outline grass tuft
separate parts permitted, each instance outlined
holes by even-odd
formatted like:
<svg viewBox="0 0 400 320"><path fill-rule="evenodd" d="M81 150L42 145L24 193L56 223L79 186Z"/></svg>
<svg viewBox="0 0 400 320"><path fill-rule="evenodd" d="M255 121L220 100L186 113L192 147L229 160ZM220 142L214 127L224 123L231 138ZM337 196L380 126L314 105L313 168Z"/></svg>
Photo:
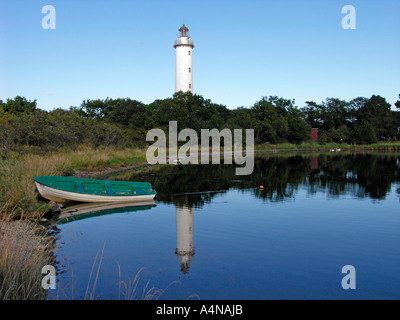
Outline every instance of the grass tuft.
<svg viewBox="0 0 400 320"><path fill-rule="evenodd" d="M44 266L53 264L52 248L53 242L50 238L46 236L46 230L41 226L26 219L15 221L9 219L10 215L8 216L2 214L5 209L3 207L0 212L0 300L42 300L46 299L46 292L41 285L43 276L41 271Z"/></svg>

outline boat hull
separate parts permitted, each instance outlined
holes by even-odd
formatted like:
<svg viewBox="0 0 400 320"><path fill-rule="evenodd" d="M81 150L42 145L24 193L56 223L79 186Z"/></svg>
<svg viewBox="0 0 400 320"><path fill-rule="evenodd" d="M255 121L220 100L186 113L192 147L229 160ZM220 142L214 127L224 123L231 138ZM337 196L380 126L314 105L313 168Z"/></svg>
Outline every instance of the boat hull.
<svg viewBox="0 0 400 320"><path fill-rule="evenodd" d="M36 186L38 191L43 198L57 202L62 203L70 201L85 202L137 202L144 201L153 200L156 194L135 195L129 196L117 196L99 195L71 192L53 188L46 186L35 181Z"/></svg>

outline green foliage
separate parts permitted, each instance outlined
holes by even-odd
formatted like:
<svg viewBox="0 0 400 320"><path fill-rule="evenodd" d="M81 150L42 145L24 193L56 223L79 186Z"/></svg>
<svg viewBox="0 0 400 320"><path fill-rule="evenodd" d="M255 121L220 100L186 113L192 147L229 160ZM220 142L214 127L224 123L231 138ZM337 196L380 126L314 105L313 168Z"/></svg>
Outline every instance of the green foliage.
<svg viewBox="0 0 400 320"><path fill-rule="evenodd" d="M321 140L322 138L324 142L328 142L345 143L351 142L351 133L347 126L348 125L343 125L338 128L333 127L326 131L321 135Z"/></svg>
<svg viewBox="0 0 400 320"><path fill-rule="evenodd" d="M99 100L101 99L93 100L84 100L78 110L78 112L82 118L91 119L102 120L105 116L107 113L111 111L111 108L109 104L108 105L109 100L108 98L105 100Z"/></svg>
<svg viewBox="0 0 400 320"><path fill-rule="evenodd" d="M68 166L70 167L65 168L62 173L63 176L71 176L75 174L75 170L73 166Z"/></svg>
<svg viewBox="0 0 400 320"><path fill-rule="evenodd" d="M120 124L126 126L130 126L133 128L150 128L151 126L149 109L142 103L138 101L129 99L117 99L110 101L111 111L105 116L106 120L113 123Z"/></svg>
<svg viewBox="0 0 400 320"><path fill-rule="evenodd" d="M111 158L108 162L108 163L110 166L114 166L122 164L122 163L119 159L115 158Z"/></svg>
<svg viewBox="0 0 400 320"><path fill-rule="evenodd" d="M357 142L363 144L370 144L375 143L378 141L375 130L372 124L366 120L363 119L361 123L356 126L354 130L354 137Z"/></svg>
<svg viewBox="0 0 400 320"><path fill-rule="evenodd" d="M181 130L187 127L188 121L188 110L181 101L170 98L162 100L156 100L152 103L149 106L153 121L156 128L160 128L166 132L168 132L169 121L178 121L178 130Z"/></svg>
<svg viewBox="0 0 400 320"><path fill-rule="evenodd" d="M293 102L281 98L273 97L263 97L261 100L255 103L251 110L256 114L257 123L256 132L256 140L265 142L276 143L278 137L285 137L289 131L288 124L286 118L287 112L286 107L291 106Z"/></svg>
<svg viewBox="0 0 400 320"><path fill-rule="evenodd" d="M400 109L400 96L399 94L399 99L395 104L396 108Z"/></svg>
<svg viewBox="0 0 400 320"><path fill-rule="evenodd" d="M17 117L7 113L0 112L0 159L7 156L9 152L15 144L16 137L18 132L15 124L18 119Z"/></svg>
<svg viewBox="0 0 400 320"><path fill-rule="evenodd" d="M293 106L288 107L288 120L289 132L287 136L288 141L295 142L293 143L299 144L304 141L309 140L311 127L306 123L302 116L301 111Z"/></svg>
<svg viewBox="0 0 400 320"><path fill-rule="evenodd" d="M189 92L179 92L169 98L157 100L147 105L139 101L126 98L122 99L86 100L78 107L72 107L68 110L58 109L50 111L41 110L36 107L36 100L30 101L23 97L18 96L5 102L0 100L0 158L5 158L12 152L34 147L44 151L76 146L82 144L89 145L94 147L105 146L123 147L146 146L146 133L153 128L159 128L168 133L169 121L177 121L179 131L186 128L194 129L200 137L201 129L254 129L256 144L298 143L309 142L311 128L319 129L319 143L374 143L380 140L388 141L400 139L400 112L391 110L390 104L382 97L374 95L370 98L358 97L348 102L335 98L329 98L319 104L308 100L304 108L298 110L294 101L275 96L264 97L248 108L242 107L231 110L223 105L214 103L210 100ZM395 106L400 109L400 101L396 101Z"/></svg>
<svg viewBox="0 0 400 320"><path fill-rule="evenodd" d="M257 127L257 120L256 113L251 110L241 107L233 110L230 110L230 113L226 123L226 127L232 130L235 129L251 129L249 128L256 129Z"/></svg>
<svg viewBox="0 0 400 320"><path fill-rule="evenodd" d="M18 115L24 113L30 113L35 111L36 109L36 100L33 101L33 102L26 100L26 98L19 96L17 96L13 99L7 99L7 103L3 103L0 99L0 104L2 109L6 112L10 113L11 114Z"/></svg>
<svg viewBox="0 0 400 320"><path fill-rule="evenodd" d="M273 96L268 97L264 97L259 101L250 109L252 116L245 116L244 114L248 110L240 110L242 116L248 119L247 124L252 126L247 128L255 128L256 141L259 143L267 142L272 143L283 143L287 141L297 143L309 140L309 135L311 127L304 119L304 117L301 111L295 107L294 100L290 100Z"/></svg>
<svg viewBox="0 0 400 320"><path fill-rule="evenodd" d="M320 141L364 143L382 140L395 140L399 138L399 131L400 123L398 119L399 112L391 111L391 106L383 97L374 95L370 98L359 97L348 102L337 99L331 98L318 105L314 102L307 102L307 106L301 110L308 124L314 128L320 129Z"/></svg>
<svg viewBox="0 0 400 320"><path fill-rule="evenodd" d="M366 121L370 123L373 128L378 139L389 140L395 136L396 132L395 127L395 123L391 113L391 107L389 103L382 97L373 95L359 110L357 117L357 121L360 122Z"/></svg>

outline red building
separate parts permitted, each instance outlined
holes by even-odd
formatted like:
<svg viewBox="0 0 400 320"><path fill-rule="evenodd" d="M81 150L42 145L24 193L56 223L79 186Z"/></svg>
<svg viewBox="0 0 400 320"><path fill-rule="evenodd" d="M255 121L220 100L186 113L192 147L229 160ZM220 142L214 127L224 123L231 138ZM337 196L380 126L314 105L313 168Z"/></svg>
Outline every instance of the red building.
<svg viewBox="0 0 400 320"><path fill-rule="evenodd" d="M318 130L317 128L313 128L310 133L311 141L316 141L314 142L318 141Z"/></svg>

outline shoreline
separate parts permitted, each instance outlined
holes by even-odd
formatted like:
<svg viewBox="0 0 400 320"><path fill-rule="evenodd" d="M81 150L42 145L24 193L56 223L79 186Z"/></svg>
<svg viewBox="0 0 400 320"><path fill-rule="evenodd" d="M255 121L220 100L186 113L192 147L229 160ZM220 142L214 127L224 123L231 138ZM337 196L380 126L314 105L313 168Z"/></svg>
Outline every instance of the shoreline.
<svg viewBox="0 0 400 320"><path fill-rule="evenodd" d="M139 164L129 165L122 165L119 167L106 167L102 169L94 170L76 170L72 177L83 178L89 178L105 180L106 179L111 175L120 173L137 168L150 166L149 164L143 163L137 163Z"/></svg>
<svg viewBox="0 0 400 320"><path fill-rule="evenodd" d="M400 152L400 143L388 143L388 145L376 146L356 146L352 147L347 145L323 146L318 147L290 148L284 148L256 149L252 151L254 154L265 153L269 153L274 154L281 153L300 152L304 153L319 152L333 152L335 153L340 152L383 151L389 151L391 152L399 150ZM80 169L76 170L72 177L106 180L110 176L134 169L154 166L150 163L140 161L140 162L133 164L124 163L117 167L113 166L106 166L102 168L91 170L93 169ZM216 155L211 150L208 156ZM202 153L198 151L198 159L200 159ZM169 161L168 150L167 152L166 160ZM224 151L219 151L220 156L224 154ZM233 154L238 152L231 151ZM171 159L178 159L174 157Z"/></svg>

